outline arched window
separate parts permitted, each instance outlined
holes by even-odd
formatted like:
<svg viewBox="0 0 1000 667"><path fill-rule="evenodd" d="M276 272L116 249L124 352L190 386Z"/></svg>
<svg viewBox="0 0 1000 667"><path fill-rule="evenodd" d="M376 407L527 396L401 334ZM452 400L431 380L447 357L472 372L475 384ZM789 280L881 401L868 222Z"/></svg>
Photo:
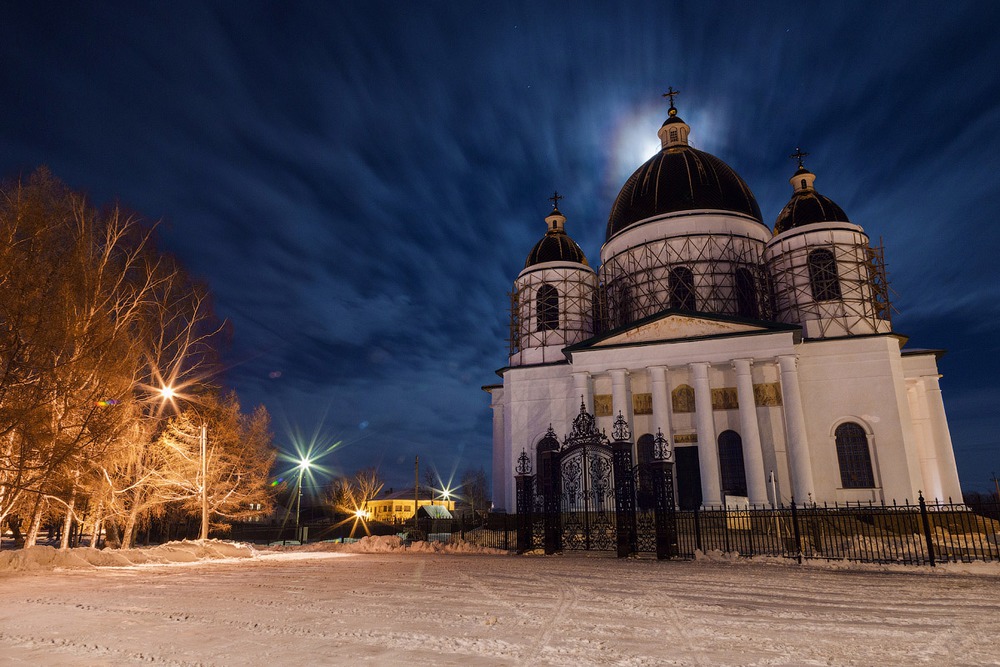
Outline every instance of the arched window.
<svg viewBox="0 0 1000 667"><path fill-rule="evenodd" d="M617 316L617 324L620 326L633 322L636 318L635 305L631 287L627 284L621 286L618 291Z"/></svg>
<svg viewBox="0 0 1000 667"><path fill-rule="evenodd" d="M668 278L671 308L689 310L693 311L696 310L696 298L694 286L694 279L691 270L685 267L677 267L670 270Z"/></svg>
<svg viewBox="0 0 1000 667"><path fill-rule="evenodd" d="M739 434L731 430L726 430L719 435L718 440L719 459L722 481L722 490L726 495L747 496L747 488L741 438Z"/></svg>
<svg viewBox="0 0 1000 667"><path fill-rule="evenodd" d="M734 280L737 312L737 316L753 319L759 318L759 310L756 285L753 274L749 269L742 267L736 270Z"/></svg>
<svg viewBox="0 0 1000 667"><path fill-rule="evenodd" d="M543 284L538 290L536 298L536 318L537 322L536 329L538 331L553 330L558 328L559 324L559 297L557 289L551 285Z"/></svg>
<svg viewBox="0 0 1000 667"><path fill-rule="evenodd" d="M671 141L678 141L678 130L676 129L671 129L669 132L669 136Z"/></svg>
<svg viewBox="0 0 1000 667"><path fill-rule="evenodd" d="M695 411L695 403L694 390L690 385L682 384L675 388L672 393L672 408L674 413L691 413Z"/></svg>
<svg viewBox="0 0 1000 667"><path fill-rule="evenodd" d="M809 253L808 262L810 285L814 300L819 301L825 301L841 298L841 291L835 257L831 251L826 249L816 249Z"/></svg>
<svg viewBox="0 0 1000 667"><path fill-rule="evenodd" d="M838 426L835 431L835 437L838 460L843 488L873 488L875 484L867 436L863 427L853 422L847 422Z"/></svg>

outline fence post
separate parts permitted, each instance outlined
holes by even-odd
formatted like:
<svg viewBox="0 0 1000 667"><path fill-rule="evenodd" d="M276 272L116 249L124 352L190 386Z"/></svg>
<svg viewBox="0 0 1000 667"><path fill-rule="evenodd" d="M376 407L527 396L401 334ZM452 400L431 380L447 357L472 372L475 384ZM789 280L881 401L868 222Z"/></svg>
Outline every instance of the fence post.
<svg viewBox="0 0 1000 667"><path fill-rule="evenodd" d="M696 537L696 549L699 551L703 551L702 546L702 542L700 526L699 512L699 508L695 506L694 511L695 537Z"/></svg>
<svg viewBox="0 0 1000 667"><path fill-rule="evenodd" d="M929 563L931 567L935 567L935 559L934 548L931 529L925 501L922 495L922 491L918 491L918 501L926 544Z"/></svg>
<svg viewBox="0 0 1000 667"><path fill-rule="evenodd" d="M651 464L653 472L652 478L654 498L657 560L667 559L676 556L678 551L676 517L673 499L673 462L665 460L656 460Z"/></svg>
<svg viewBox="0 0 1000 667"><path fill-rule="evenodd" d="M517 553L524 553L532 549L532 522L533 478L528 475L516 475L517 508Z"/></svg>
<svg viewBox="0 0 1000 667"><path fill-rule="evenodd" d="M801 564L803 559L802 551L800 530L797 517L796 505L794 495L791 499L791 516L792 520L795 545L795 556L799 564Z"/></svg>

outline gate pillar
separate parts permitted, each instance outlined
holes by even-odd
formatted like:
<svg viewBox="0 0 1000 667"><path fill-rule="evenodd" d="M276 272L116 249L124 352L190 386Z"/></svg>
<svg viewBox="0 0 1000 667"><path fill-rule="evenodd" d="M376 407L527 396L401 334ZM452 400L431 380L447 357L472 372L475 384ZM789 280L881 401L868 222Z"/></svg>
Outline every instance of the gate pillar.
<svg viewBox="0 0 1000 667"><path fill-rule="evenodd" d="M628 426L621 412L613 425L612 434L615 439L612 445L612 456L615 493L615 506L617 549L618 558L625 557L637 551L636 513L635 509L636 499L634 478L632 472L632 443L628 440L631 436Z"/></svg>
<svg viewBox="0 0 1000 667"><path fill-rule="evenodd" d="M659 428L654 441L654 460L651 464L655 514L656 546L657 559L665 559L675 557L678 553L676 518L674 501L673 452Z"/></svg>
<svg viewBox="0 0 1000 667"><path fill-rule="evenodd" d="M533 522L532 512L534 503L534 478L531 474L531 463L526 453L523 449L516 468L516 502L517 522L516 526L517 534L517 553L521 554L531 550L533 546L532 542Z"/></svg>
<svg viewBox="0 0 1000 667"><path fill-rule="evenodd" d="M537 490L542 497L542 503L544 534L544 549L546 554L552 554L561 550L561 518L560 514L561 500L561 490L559 470L559 442L550 424L546 434L539 443L537 447L538 461L538 469L536 477Z"/></svg>

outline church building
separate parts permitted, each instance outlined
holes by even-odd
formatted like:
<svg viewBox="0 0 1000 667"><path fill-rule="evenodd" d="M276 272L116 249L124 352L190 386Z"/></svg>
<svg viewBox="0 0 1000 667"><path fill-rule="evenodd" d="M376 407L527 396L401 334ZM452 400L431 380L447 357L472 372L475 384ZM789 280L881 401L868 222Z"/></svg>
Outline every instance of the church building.
<svg viewBox="0 0 1000 667"><path fill-rule="evenodd" d="M962 497L939 381L937 359L943 351L909 348L906 336L893 331L882 253L840 207L817 189L817 176L805 168L800 150L790 199L771 227L766 224L751 189L727 163L688 144L690 127L678 116L671 89L669 116L658 132L662 148L627 179L612 206L596 269L569 235L555 195L544 232L513 283L509 364L498 372L503 384L487 386L493 412L493 501L495 510L515 512L515 469L522 454L536 463L538 445L550 430L565 435L582 409L596 418L597 428L609 431L620 413L632 430L634 461L650 460L656 433L665 438L673 453L676 505L683 510L735 502L752 505L914 501L920 491L929 502Z"/></svg>

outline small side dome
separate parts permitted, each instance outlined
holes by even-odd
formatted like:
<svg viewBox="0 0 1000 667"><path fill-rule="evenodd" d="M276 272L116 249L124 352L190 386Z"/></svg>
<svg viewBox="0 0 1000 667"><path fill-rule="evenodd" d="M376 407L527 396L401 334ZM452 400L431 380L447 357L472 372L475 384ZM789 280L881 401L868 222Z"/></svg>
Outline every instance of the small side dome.
<svg viewBox="0 0 1000 667"><path fill-rule="evenodd" d="M817 192L814 186L816 176L803 166L800 159L799 167L790 180L794 190L790 200L778 215L774 228L774 234L777 235L791 229L819 222L850 222L845 212L837 204L827 197Z"/></svg>
<svg viewBox="0 0 1000 667"><path fill-rule="evenodd" d="M525 263L525 268L547 262L560 261L578 263L589 266L583 251L578 244L567 235L564 228L566 219L554 205L552 212L545 218L548 228L546 234L538 241L529 254Z"/></svg>

